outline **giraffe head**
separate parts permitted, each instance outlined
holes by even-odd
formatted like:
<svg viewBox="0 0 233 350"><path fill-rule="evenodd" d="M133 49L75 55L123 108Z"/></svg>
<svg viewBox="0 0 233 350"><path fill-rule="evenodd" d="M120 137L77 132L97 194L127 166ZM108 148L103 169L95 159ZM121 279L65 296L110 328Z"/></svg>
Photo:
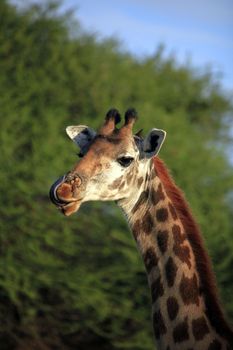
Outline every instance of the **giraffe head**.
<svg viewBox="0 0 233 350"><path fill-rule="evenodd" d="M98 200L106 201L107 200L117 201L129 197L136 188L134 185L137 180L138 175L145 167L147 162L158 153L166 135L165 131L157 129L152 129L143 140L139 133L133 136L132 129L133 125L136 119L136 112L133 108L126 111L124 125L120 128L115 127L121 120L119 112L115 109L111 109L106 116L104 124L98 132L86 126L71 126L67 127L66 131L69 137L79 146L80 150L79 155L81 158L74 168L55 182L50 189L50 197L53 203L67 216L77 211L82 203L87 201Z"/></svg>

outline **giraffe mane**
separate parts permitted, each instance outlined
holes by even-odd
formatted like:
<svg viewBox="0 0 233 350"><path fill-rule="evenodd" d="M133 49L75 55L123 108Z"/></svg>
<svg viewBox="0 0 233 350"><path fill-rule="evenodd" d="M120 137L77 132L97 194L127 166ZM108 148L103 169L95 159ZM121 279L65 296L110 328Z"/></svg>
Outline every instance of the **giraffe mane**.
<svg viewBox="0 0 233 350"><path fill-rule="evenodd" d="M193 216L190 208L185 198L183 193L175 184L168 170L162 160L157 157L153 159L156 172L164 186L166 192L173 204L178 214L187 233L188 239L192 247L195 258L201 284L202 291L204 294L206 309L206 313L212 325L215 329L217 333L223 336L233 345L233 330L227 322L224 315L221 305L216 284L216 280L213 271L212 265L209 257L204 247L204 243L201 234L200 229Z"/></svg>

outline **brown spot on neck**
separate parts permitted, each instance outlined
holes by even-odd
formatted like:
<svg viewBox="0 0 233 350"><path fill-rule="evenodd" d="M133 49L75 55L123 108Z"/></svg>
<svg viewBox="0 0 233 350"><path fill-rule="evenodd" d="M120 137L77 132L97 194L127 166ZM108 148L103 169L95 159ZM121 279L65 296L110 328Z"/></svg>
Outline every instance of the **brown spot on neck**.
<svg viewBox="0 0 233 350"><path fill-rule="evenodd" d="M192 278L185 277L184 273L183 275L180 284L179 290L183 301L185 305L194 304L199 305L199 289L197 279L197 277L195 273Z"/></svg>
<svg viewBox="0 0 233 350"><path fill-rule="evenodd" d="M162 184L160 183L156 192L152 187L151 192L151 199L152 205L156 206L159 202L164 200L165 198L164 192L163 192L162 188Z"/></svg>
<svg viewBox="0 0 233 350"><path fill-rule="evenodd" d="M158 259L153 247L149 247L151 248L148 248L143 256L144 261L146 268L148 275L154 267L157 266L158 260Z"/></svg>
<svg viewBox="0 0 233 350"><path fill-rule="evenodd" d="M156 213L156 217L159 222L165 222L168 218L168 210L165 208L161 208L157 210Z"/></svg>
<svg viewBox="0 0 233 350"><path fill-rule="evenodd" d="M163 335L167 333L167 328L164 321L163 317L160 310L156 312L155 312L153 316L153 324L154 332L156 339L158 339Z"/></svg>
<svg viewBox="0 0 233 350"><path fill-rule="evenodd" d="M133 234L136 240L138 239L139 235L143 234L150 235L153 231L154 225L154 221L149 211L148 210L142 218L143 219L137 219L135 223L133 224L132 229Z"/></svg>
<svg viewBox="0 0 233 350"><path fill-rule="evenodd" d="M183 342L189 339L188 321L188 318L186 317L183 322L180 323L174 328L173 333L173 338L175 343L178 343Z"/></svg>
<svg viewBox="0 0 233 350"><path fill-rule="evenodd" d="M168 231L166 230L162 231L158 231L157 236L157 240L158 246L162 254L164 254L166 252L168 245Z"/></svg>
<svg viewBox="0 0 233 350"><path fill-rule="evenodd" d="M176 298L174 297L169 297L167 300L167 309L170 320L173 321L176 317L178 313L179 309L179 306Z"/></svg>
<svg viewBox="0 0 233 350"><path fill-rule="evenodd" d="M197 341L199 341L203 339L209 332L209 328L207 323L205 317L199 317L201 318L194 319L192 322L192 329L194 337Z"/></svg>
<svg viewBox="0 0 233 350"><path fill-rule="evenodd" d="M147 235L151 234L151 233L153 229L154 223L151 215L149 211L143 216L141 226L141 228Z"/></svg>
<svg viewBox="0 0 233 350"><path fill-rule="evenodd" d="M174 244L173 249L174 253L178 256L181 261L182 262L187 264L190 269L191 267L191 259L190 250L189 246L182 244L185 242L187 238L186 234L181 234L181 230L179 226L177 225L173 225L172 230L174 240Z"/></svg>
<svg viewBox="0 0 233 350"><path fill-rule="evenodd" d="M166 264L165 265L165 270L167 281L168 287L172 287L174 285L175 277L176 279L176 274L178 269L172 257L169 257Z"/></svg>
<svg viewBox="0 0 233 350"><path fill-rule="evenodd" d="M174 224L172 228L173 238L174 236L174 241L178 243L178 244L182 244L185 240L186 239L186 235L184 234L185 233L181 234L181 230L180 226L179 226L175 224L175 226Z"/></svg>
<svg viewBox="0 0 233 350"><path fill-rule="evenodd" d="M161 280L161 276L159 276L151 285L151 290L152 302L155 303L159 297L163 296L164 292L164 288L162 283Z"/></svg>
<svg viewBox="0 0 233 350"><path fill-rule="evenodd" d="M190 270L191 268L191 260L190 249L189 247L184 245L184 246L179 245L175 243L174 244L173 250L176 255L181 261L182 263L186 263L188 266Z"/></svg>

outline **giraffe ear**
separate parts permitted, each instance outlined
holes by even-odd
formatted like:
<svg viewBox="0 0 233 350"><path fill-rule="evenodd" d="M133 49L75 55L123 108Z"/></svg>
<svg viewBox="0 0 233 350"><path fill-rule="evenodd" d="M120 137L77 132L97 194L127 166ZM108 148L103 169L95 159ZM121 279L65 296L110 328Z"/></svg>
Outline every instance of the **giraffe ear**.
<svg viewBox="0 0 233 350"><path fill-rule="evenodd" d="M147 135L144 140L143 143L143 151L142 149L143 157L146 158L151 158L155 156L159 153L161 147L164 141L166 136L166 132L164 130L158 129L153 128Z"/></svg>
<svg viewBox="0 0 233 350"><path fill-rule="evenodd" d="M92 129L87 126L83 125L78 125L80 126L69 126L66 128L66 132L67 134L72 140L75 143L80 147L82 153L84 153L87 149L91 142L94 138L96 134L96 132Z"/></svg>

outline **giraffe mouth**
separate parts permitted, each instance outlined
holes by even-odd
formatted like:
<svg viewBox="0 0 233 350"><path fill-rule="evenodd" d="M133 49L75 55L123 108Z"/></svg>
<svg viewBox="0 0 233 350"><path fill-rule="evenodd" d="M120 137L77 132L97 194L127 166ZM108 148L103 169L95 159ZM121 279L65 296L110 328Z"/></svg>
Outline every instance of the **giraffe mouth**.
<svg viewBox="0 0 233 350"><path fill-rule="evenodd" d="M82 198L78 199L75 198L71 199L70 198L66 200L58 197L57 192L58 187L63 183L65 179L65 175L61 177L51 186L49 193L50 199L56 206L65 216L69 216L70 215L78 210L81 204L82 200Z"/></svg>
<svg viewBox="0 0 233 350"><path fill-rule="evenodd" d="M64 182L65 176L62 176L52 185L50 189L49 194L50 199L56 206L61 207L67 204L68 203L58 198L57 194L57 190L60 185Z"/></svg>
<svg viewBox="0 0 233 350"><path fill-rule="evenodd" d="M67 203L66 204L59 207L58 208L65 216L69 216L74 213L77 212L81 205L82 201L83 200L77 200Z"/></svg>

